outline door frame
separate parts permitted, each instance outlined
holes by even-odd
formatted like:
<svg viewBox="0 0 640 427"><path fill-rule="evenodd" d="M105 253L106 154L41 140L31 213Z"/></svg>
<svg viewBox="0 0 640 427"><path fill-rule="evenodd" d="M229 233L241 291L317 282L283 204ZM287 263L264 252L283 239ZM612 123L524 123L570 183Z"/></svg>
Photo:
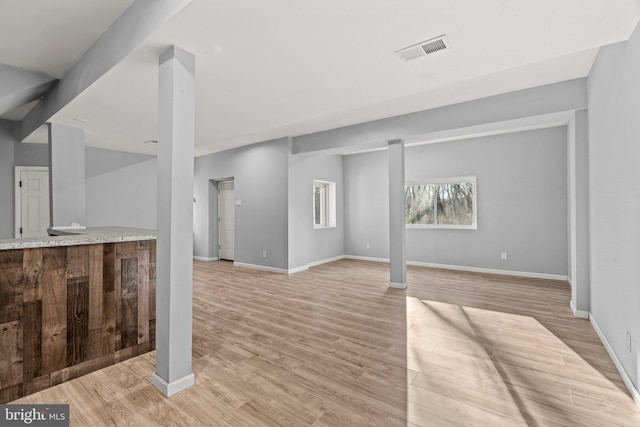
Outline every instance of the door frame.
<svg viewBox="0 0 640 427"><path fill-rule="evenodd" d="M20 185L22 171L40 171L49 172L49 166L15 166L14 173L14 192L15 196L14 207L15 214L14 219L14 235L17 240L21 238L20 233L22 208L21 195L21 189ZM51 184L49 174L47 178L49 182L49 187Z"/></svg>
<svg viewBox="0 0 640 427"><path fill-rule="evenodd" d="M220 189L219 185L223 183L234 183L234 208L235 206L235 179L233 178L216 181L217 195L217 235L218 239L217 243L218 247L218 259L220 260L224 259L220 257L221 243L221 223L220 218L221 204ZM234 225L234 245L234 260L235 258L235 208L234 210L234 219L233 217Z"/></svg>

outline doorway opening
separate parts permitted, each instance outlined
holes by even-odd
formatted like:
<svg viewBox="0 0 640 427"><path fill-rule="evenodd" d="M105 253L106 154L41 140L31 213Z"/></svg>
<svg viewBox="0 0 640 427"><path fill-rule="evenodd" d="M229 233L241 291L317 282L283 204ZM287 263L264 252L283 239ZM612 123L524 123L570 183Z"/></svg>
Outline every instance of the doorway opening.
<svg viewBox="0 0 640 427"><path fill-rule="evenodd" d="M49 172L49 167L42 167L15 166L15 239L25 238L44 237L48 236L47 230L50 225L50 215Z"/></svg>
<svg viewBox="0 0 640 427"><path fill-rule="evenodd" d="M218 258L221 260L233 261L235 257L235 251L234 247L235 237L235 193L233 180L218 182L218 251L219 253Z"/></svg>

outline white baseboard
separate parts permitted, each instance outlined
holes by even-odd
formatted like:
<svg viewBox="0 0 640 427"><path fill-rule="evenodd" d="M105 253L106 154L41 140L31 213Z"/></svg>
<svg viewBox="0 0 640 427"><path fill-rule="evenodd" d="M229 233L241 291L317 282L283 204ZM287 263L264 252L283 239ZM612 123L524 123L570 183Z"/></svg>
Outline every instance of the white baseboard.
<svg viewBox="0 0 640 427"><path fill-rule="evenodd" d="M407 265L419 266L444 269L492 274L544 279L564 281L568 279L566 275L559 275L540 273L526 272L506 270L483 268L433 263L411 261L407 261ZM349 255L345 255L344 258L349 259L389 263L389 259L368 257Z"/></svg>
<svg viewBox="0 0 640 427"><path fill-rule="evenodd" d="M485 268L462 266L444 264L428 263L423 262L407 261L407 265L421 266L428 267L472 272L492 274L514 276L521 277L567 281L567 275L560 275L540 273L506 270Z"/></svg>
<svg viewBox="0 0 640 427"><path fill-rule="evenodd" d="M595 331L609 354L623 381L630 393L636 405L640 408L640 393L633 383L613 349L607 340L604 334L599 327L593 315L589 314L589 319Z"/></svg>
<svg viewBox="0 0 640 427"><path fill-rule="evenodd" d="M151 378L152 383L161 393L167 397L169 397L195 384L195 377L192 373L178 380L168 383L163 379L156 373L154 373Z"/></svg>
<svg viewBox="0 0 640 427"><path fill-rule="evenodd" d="M345 256L343 255L339 255L341 256L338 256L322 260L316 261L311 262L307 264L308 269L309 268L323 264L340 260L345 258Z"/></svg>
<svg viewBox="0 0 640 427"><path fill-rule="evenodd" d="M389 282L389 286L390 288L399 289L406 289L407 287L407 282L401 283L393 282Z"/></svg>
<svg viewBox="0 0 640 427"><path fill-rule="evenodd" d="M289 274L289 271L285 269L276 268L267 266L258 265L245 263L237 262L234 261L233 265L235 266L254 269L272 272L284 274Z"/></svg>
<svg viewBox="0 0 640 427"><path fill-rule="evenodd" d="M331 262L339 260L344 258L344 256L340 256L331 258L318 261L311 262L306 265L290 269L282 269L264 266L242 263L238 262L234 262L234 266L237 266L262 270L284 274L294 274L303 271L307 270L311 267L317 266L322 264Z"/></svg>
<svg viewBox="0 0 640 427"><path fill-rule="evenodd" d="M407 261L407 265L419 266L444 269L502 275L555 280L562 281L568 281L568 276L560 275L515 271L462 266L411 261ZM306 265L288 270L258 265L234 262L234 266L238 266L286 274L292 274L306 270L311 267L343 259L389 263L390 259L349 255L344 255L312 262ZM587 315L583 318L588 318L588 312L580 312Z"/></svg>
<svg viewBox="0 0 640 427"><path fill-rule="evenodd" d="M287 270L288 275L289 274L292 274L307 270L308 270L309 266L308 265L304 265L306 266L303 266Z"/></svg>
<svg viewBox="0 0 640 427"><path fill-rule="evenodd" d="M589 313L588 311L578 310L575 306L572 299L571 301L570 299L570 307L575 317L586 319L589 319Z"/></svg>
<svg viewBox="0 0 640 427"><path fill-rule="evenodd" d="M346 255L342 258L346 259L359 260L364 261L379 262L390 263L389 259L381 258L370 257L360 256L350 255Z"/></svg>
<svg viewBox="0 0 640 427"><path fill-rule="evenodd" d="M216 261L220 258L216 257L209 257L193 256L193 258L194 260L210 262L211 261Z"/></svg>

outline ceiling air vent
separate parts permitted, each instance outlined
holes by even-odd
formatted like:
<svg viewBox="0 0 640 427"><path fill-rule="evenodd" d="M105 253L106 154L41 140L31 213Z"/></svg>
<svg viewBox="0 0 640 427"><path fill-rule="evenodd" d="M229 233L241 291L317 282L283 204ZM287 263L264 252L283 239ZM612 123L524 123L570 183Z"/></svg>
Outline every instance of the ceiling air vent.
<svg viewBox="0 0 640 427"><path fill-rule="evenodd" d="M445 34L440 36L402 49L395 52L404 60L408 61L442 51L450 48L450 44Z"/></svg>

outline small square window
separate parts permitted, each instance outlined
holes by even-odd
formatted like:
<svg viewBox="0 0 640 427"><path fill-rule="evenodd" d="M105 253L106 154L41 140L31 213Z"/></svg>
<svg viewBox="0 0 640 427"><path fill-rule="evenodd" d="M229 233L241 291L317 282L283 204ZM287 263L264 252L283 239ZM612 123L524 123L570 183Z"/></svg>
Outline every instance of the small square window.
<svg viewBox="0 0 640 427"><path fill-rule="evenodd" d="M314 228L323 228L336 227L336 184L333 182L314 180L313 183L313 220Z"/></svg>

